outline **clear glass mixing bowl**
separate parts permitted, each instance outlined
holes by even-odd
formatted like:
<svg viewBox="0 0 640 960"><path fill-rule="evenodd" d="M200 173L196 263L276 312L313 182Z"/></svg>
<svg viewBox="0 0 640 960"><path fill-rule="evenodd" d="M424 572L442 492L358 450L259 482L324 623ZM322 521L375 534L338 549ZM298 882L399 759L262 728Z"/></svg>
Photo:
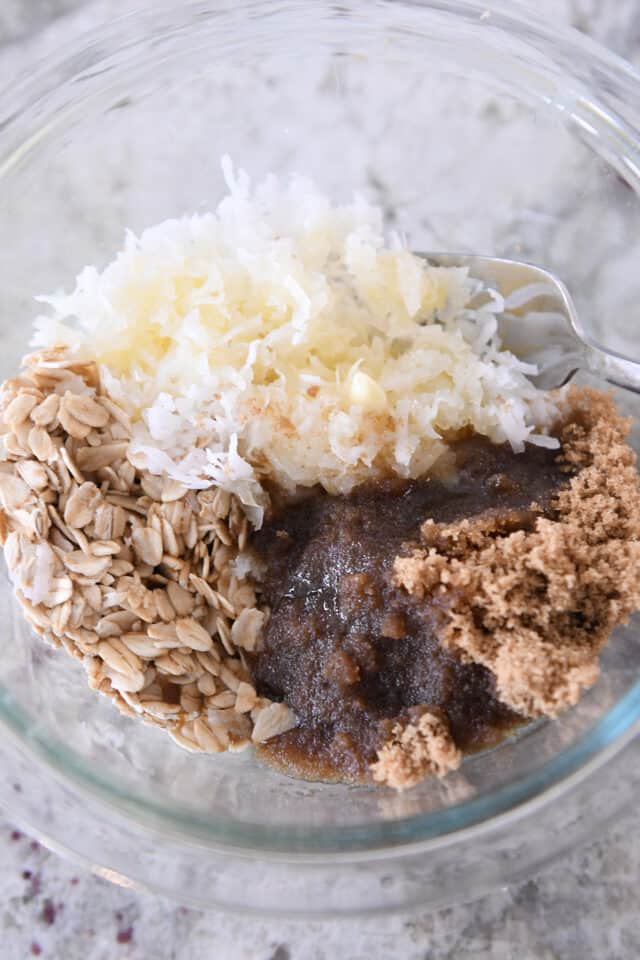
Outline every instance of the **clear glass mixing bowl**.
<svg viewBox="0 0 640 960"><path fill-rule="evenodd" d="M213 206L224 192L219 157L227 152L256 179L266 171L309 173L336 199L360 190L383 206L389 228L401 231L415 250L464 250L529 259L555 271L568 284L588 335L633 357L640 299L639 116L640 76L581 36L525 20L505 6L462 0L308 3L303 0L204 2L153 4L153 11L115 21L3 93L0 103L0 266L1 376L12 374L27 346L35 294L67 285L85 263L104 265L121 244L125 227L137 230L168 217ZM467 759L458 773L399 795L386 790L300 782L261 767L250 757L187 756L161 732L126 719L88 690L78 665L49 649L24 626L3 573L1 592L0 712L5 770L0 801L53 845L70 850L111 879L154 886L195 903L284 912L350 912L457 899L517 876L557 852L612 811L632 785L627 760L611 759L632 737L640 721L638 619L617 633L603 656L602 678L578 706L553 723L536 723L496 749ZM622 396L625 408L640 415L640 398Z"/></svg>

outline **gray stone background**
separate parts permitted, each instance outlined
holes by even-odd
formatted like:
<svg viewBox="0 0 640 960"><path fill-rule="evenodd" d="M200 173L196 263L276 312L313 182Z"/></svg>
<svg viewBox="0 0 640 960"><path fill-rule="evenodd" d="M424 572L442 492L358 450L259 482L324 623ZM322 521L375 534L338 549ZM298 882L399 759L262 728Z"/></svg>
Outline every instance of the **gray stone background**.
<svg viewBox="0 0 640 960"><path fill-rule="evenodd" d="M636 960L640 955L640 861L639 814L634 811L618 821L614 829L523 884L495 892L474 903L410 916L320 923L246 920L213 913L198 913L165 900L109 885L49 852L0 818L0 960L19 960L33 956L66 960L134 960L188 958L194 960L381 960L394 957L403 960L559 960ZM140 5L138 0L0 0L0 83L25 68L59 37L67 38L118 13ZM640 0L527 0L539 15L577 27L636 63L640 62Z"/></svg>

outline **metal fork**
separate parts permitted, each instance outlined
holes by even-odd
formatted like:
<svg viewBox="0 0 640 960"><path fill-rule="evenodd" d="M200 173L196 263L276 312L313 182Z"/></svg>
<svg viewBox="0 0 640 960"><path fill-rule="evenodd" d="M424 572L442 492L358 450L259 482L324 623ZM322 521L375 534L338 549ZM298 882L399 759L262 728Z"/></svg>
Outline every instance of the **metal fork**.
<svg viewBox="0 0 640 960"><path fill-rule="evenodd" d="M468 267L470 277L484 281L503 296L506 302L505 312L497 316L499 334L504 345L523 361L537 365L539 373L530 379L541 389L552 389L564 385L580 370L585 370L615 385L640 394L640 363L600 346L580 330L576 309L567 289L559 279L544 269L527 263L505 259L450 253L425 253L419 255L435 266Z"/></svg>

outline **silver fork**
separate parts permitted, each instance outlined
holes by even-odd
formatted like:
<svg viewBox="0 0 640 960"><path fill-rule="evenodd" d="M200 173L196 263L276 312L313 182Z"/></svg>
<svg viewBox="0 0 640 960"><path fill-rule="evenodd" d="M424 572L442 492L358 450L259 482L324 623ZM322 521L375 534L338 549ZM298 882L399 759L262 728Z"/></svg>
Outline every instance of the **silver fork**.
<svg viewBox="0 0 640 960"><path fill-rule="evenodd" d="M504 345L523 361L537 365L539 373L530 379L541 389L551 389L564 385L580 370L585 370L615 385L640 394L640 364L599 345L580 330L575 306L564 284L550 272L527 263L505 259L450 253L430 253L419 254L435 266L468 267L470 276L484 281L503 296L506 302L505 312L498 315L498 331Z"/></svg>

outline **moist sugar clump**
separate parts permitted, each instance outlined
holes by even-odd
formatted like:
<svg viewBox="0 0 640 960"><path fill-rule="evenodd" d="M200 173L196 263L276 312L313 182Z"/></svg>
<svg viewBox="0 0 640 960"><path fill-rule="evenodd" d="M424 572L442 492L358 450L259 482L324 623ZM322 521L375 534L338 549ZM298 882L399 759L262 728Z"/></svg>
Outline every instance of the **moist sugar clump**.
<svg viewBox="0 0 640 960"><path fill-rule="evenodd" d="M370 766L374 780L398 789L403 789L413 786L430 775L441 777L458 767L461 761L461 753L453 741L447 721L437 713L425 708L413 708L405 722L400 721L394 724L390 736L378 752L378 759Z"/></svg>
<svg viewBox="0 0 640 960"><path fill-rule="evenodd" d="M613 400L597 391L572 389L568 399L569 413L559 432L561 443L559 462L569 481L555 494L549 515L537 517L532 529L513 530L490 514L449 524L426 522L421 531L423 546L395 560L395 581L418 599L436 593L446 611L446 622L440 634L442 644L466 661L484 664L495 676L499 699L525 716L555 715L578 700L582 691L597 680L599 651L615 626L625 622L640 603L640 496L635 454L624 440L631 424L617 413Z"/></svg>

